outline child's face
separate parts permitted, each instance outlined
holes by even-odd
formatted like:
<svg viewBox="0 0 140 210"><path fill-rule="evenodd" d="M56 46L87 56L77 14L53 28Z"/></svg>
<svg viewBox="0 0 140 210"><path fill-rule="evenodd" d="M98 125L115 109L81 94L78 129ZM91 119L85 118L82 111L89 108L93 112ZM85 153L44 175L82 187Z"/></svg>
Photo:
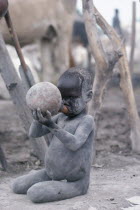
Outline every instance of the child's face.
<svg viewBox="0 0 140 210"><path fill-rule="evenodd" d="M67 97L63 98L63 103L68 109L68 113L66 115L70 116L74 116L79 114L86 106L86 104L83 99L83 97L76 97L70 96L72 97L65 98Z"/></svg>
<svg viewBox="0 0 140 210"><path fill-rule="evenodd" d="M88 93L84 89L83 85L83 81L79 76L73 75L66 75L66 76L59 79L58 83L58 87L60 91L62 96L63 104L67 107L68 111L69 112L65 115L71 116L74 116L80 114L86 107L87 102L89 101L88 98Z"/></svg>
<svg viewBox="0 0 140 210"><path fill-rule="evenodd" d="M84 95L85 95L84 91L82 91L82 87L80 91L79 90L78 86L76 89L75 87L75 91L73 88L67 92L67 90L65 93L64 89L62 93L61 91L63 103L67 108L68 109L68 113L66 115L70 116L74 116L80 114L80 113L84 108L85 110L86 105L86 101L83 99L85 99Z"/></svg>

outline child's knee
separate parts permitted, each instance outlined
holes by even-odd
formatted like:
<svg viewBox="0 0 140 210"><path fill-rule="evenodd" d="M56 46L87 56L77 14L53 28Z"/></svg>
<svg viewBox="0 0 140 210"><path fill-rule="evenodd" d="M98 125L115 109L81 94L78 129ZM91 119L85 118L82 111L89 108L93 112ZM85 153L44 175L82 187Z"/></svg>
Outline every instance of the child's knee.
<svg viewBox="0 0 140 210"><path fill-rule="evenodd" d="M20 177L16 179L15 179L11 186L12 189L14 193L19 194L26 194L27 190L25 186L25 184L24 180Z"/></svg>
<svg viewBox="0 0 140 210"><path fill-rule="evenodd" d="M79 190L81 195L83 195L87 193L89 186L89 180L88 179L84 179L84 180L78 182L78 186L77 187Z"/></svg>
<svg viewBox="0 0 140 210"><path fill-rule="evenodd" d="M82 187L82 193L83 195L87 193L89 186L90 185L86 185Z"/></svg>
<svg viewBox="0 0 140 210"><path fill-rule="evenodd" d="M34 185L28 189L27 194L28 197L32 202L36 203L40 203L41 201L40 194L39 196L38 190L36 186L37 185Z"/></svg>

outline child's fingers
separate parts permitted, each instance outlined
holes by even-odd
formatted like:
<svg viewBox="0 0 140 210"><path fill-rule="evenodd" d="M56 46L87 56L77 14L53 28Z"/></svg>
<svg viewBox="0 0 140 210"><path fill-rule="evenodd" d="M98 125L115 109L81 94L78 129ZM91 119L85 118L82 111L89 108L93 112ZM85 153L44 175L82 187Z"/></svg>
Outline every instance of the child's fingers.
<svg viewBox="0 0 140 210"><path fill-rule="evenodd" d="M33 117L36 118L36 110L33 110L32 113Z"/></svg>
<svg viewBox="0 0 140 210"><path fill-rule="evenodd" d="M32 110L32 115L35 120L38 120L37 111L36 110Z"/></svg>
<svg viewBox="0 0 140 210"><path fill-rule="evenodd" d="M46 111L46 118L51 119L51 113L48 111Z"/></svg>
<svg viewBox="0 0 140 210"><path fill-rule="evenodd" d="M41 112L40 108L38 108L37 111L37 113L39 120L44 120L44 118Z"/></svg>

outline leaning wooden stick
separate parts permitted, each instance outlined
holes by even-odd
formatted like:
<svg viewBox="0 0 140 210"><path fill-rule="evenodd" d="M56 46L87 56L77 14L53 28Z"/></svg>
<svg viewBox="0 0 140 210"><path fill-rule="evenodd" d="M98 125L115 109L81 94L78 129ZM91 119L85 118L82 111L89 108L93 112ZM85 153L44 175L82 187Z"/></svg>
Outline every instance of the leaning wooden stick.
<svg viewBox="0 0 140 210"><path fill-rule="evenodd" d="M11 35L11 39L12 37L15 47L16 51L19 57L21 64L24 68L24 71L27 71L26 63L25 62L21 49L18 39L16 32L13 26L9 11L8 10L5 16L5 19L10 33Z"/></svg>
<svg viewBox="0 0 140 210"><path fill-rule="evenodd" d="M24 78L23 79L27 81L25 82L29 85L27 86L30 87L35 84L35 82L30 70L28 66L27 66L22 53L20 45L16 32L12 23L12 18L11 20L10 14L8 10L8 0L0 0L0 20L3 17L5 17L6 22L10 33L11 35L12 40L13 38L13 42L15 46L16 51L18 55L21 65L22 68L20 68L20 70L21 77L23 76ZM23 71L22 73L21 70Z"/></svg>
<svg viewBox="0 0 140 210"><path fill-rule="evenodd" d="M29 69L26 64L22 53L20 45L16 32L12 23L12 22L9 11L8 10L5 16L5 19L10 33L14 43L16 51L20 60L21 65L25 75L25 77L30 88L33 85L29 77L28 73Z"/></svg>

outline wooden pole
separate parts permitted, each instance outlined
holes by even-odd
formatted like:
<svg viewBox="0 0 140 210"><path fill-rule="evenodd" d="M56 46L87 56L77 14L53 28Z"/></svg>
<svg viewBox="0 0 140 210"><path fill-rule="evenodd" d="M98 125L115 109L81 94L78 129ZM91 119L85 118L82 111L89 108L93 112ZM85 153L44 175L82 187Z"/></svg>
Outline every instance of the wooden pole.
<svg viewBox="0 0 140 210"><path fill-rule="evenodd" d="M134 72L134 59L135 47L136 33L136 3L134 0L132 3L132 23L131 38L131 49L129 62L129 66L131 74Z"/></svg>
<svg viewBox="0 0 140 210"><path fill-rule="evenodd" d="M139 115L138 113L135 99L133 89L130 72L128 62L126 53L125 46L122 46L120 50L123 56L119 61L120 77L121 75L120 82L120 86L122 90L124 97L127 109L129 115L131 130L130 139L131 137L132 150L137 153L140 154L140 120ZM121 40L115 31L106 21L96 8L94 6L94 10L91 11L92 13L95 12L94 14L96 19L97 24L99 25L104 32L109 38L111 42L114 49L115 50L120 48L122 42ZM86 0L90 2L93 0Z"/></svg>

